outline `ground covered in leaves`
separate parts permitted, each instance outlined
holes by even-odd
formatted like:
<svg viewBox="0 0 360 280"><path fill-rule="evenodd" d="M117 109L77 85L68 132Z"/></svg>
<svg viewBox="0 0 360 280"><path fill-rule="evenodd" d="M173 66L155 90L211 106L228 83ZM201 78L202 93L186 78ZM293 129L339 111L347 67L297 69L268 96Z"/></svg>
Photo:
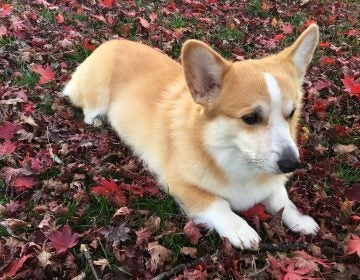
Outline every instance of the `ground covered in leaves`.
<svg viewBox="0 0 360 280"><path fill-rule="evenodd" d="M360 233L359 222L360 169L359 156L360 74L359 17L360 5L358 1L268 1L254 0L246 1L194 0L162 1L124 0L120 1L36 0L0 1L0 279L149 279L168 279L359 279ZM157 190L156 182L136 158L107 125L98 129L83 124L81 112L73 108L60 92L76 66L102 42L111 38L125 38L146 43L177 59L183 42L189 38L197 38L209 43L226 57L235 60L260 57L280 50L289 44L313 21L320 25L321 41L304 82L305 93L304 108L299 133L302 167L288 184L289 195L302 211L311 215L319 222L321 229L317 237L306 237L290 232L281 225L279 217L267 215L261 205L241 214L259 233L263 241L258 252L236 250L213 233L205 233L186 220L171 198Z"/></svg>

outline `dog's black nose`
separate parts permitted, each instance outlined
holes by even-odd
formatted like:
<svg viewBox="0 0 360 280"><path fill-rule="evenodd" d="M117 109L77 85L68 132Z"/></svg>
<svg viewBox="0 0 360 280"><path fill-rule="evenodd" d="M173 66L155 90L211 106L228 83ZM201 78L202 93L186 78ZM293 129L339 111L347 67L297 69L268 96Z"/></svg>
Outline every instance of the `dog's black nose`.
<svg viewBox="0 0 360 280"><path fill-rule="evenodd" d="M297 156L293 150L291 149L285 149L281 156L279 161L277 162L278 166L281 171L281 172L286 173L292 172L299 168L301 164Z"/></svg>

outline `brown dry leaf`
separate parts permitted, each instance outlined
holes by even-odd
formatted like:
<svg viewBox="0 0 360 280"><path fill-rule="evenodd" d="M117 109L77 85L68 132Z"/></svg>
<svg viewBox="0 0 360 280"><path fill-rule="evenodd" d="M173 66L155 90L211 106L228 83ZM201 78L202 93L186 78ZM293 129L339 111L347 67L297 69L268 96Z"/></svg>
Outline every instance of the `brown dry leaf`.
<svg viewBox="0 0 360 280"><path fill-rule="evenodd" d="M352 210L352 202L348 200L345 200L342 204L340 210L340 223L345 224L349 223L351 218Z"/></svg>
<svg viewBox="0 0 360 280"><path fill-rule="evenodd" d="M38 126L35 121L31 116L27 116L23 115L21 117L21 121L26 124L28 124L33 127L38 127Z"/></svg>
<svg viewBox="0 0 360 280"><path fill-rule="evenodd" d="M148 248L147 249L150 254L151 257L149 261L147 261L146 266L150 269L152 273L154 273L165 266L167 262L171 260L171 251L163 246L158 244L158 242L152 242L148 244Z"/></svg>
<svg viewBox="0 0 360 280"><path fill-rule="evenodd" d="M132 210L127 207L122 207L118 209L114 214L112 218L112 220L118 220L116 219L123 216L125 217L130 215L131 211Z"/></svg>
<svg viewBox="0 0 360 280"><path fill-rule="evenodd" d="M180 251L180 253L184 255L188 255L193 258L195 259L197 255L197 248L193 247L182 247Z"/></svg>
<svg viewBox="0 0 360 280"><path fill-rule="evenodd" d="M30 132L28 132L24 129L21 129L16 132L16 133L18 136L18 138L17 139L21 141L26 140L27 140L29 144L33 139L34 138L34 134Z"/></svg>
<svg viewBox="0 0 360 280"><path fill-rule="evenodd" d="M105 238L108 242L112 243L112 247L115 247L119 245L120 243L125 241L129 239L128 232L131 230L127 227L126 226L126 222L125 222L115 227L110 226L108 231L105 235Z"/></svg>
<svg viewBox="0 0 360 280"><path fill-rule="evenodd" d="M353 144L345 145L340 144L336 144L332 146L334 147L333 148L334 152L342 154L343 153L350 153L358 149L358 147L357 146Z"/></svg>
<svg viewBox="0 0 360 280"><path fill-rule="evenodd" d="M70 279L73 280L81 280L86 279L86 276L85 272L83 272L78 275Z"/></svg>
<svg viewBox="0 0 360 280"><path fill-rule="evenodd" d="M51 220L52 219L50 215L46 214L45 213L43 220L39 223L38 227L41 229L45 228L46 227L50 227L50 223L49 223Z"/></svg>
<svg viewBox="0 0 360 280"><path fill-rule="evenodd" d="M98 266L100 266L101 271L102 271L106 268L105 267L109 265L109 263L107 259L103 258L102 259L94 260L93 263Z"/></svg>
<svg viewBox="0 0 360 280"><path fill-rule="evenodd" d="M160 217L159 217L155 215L153 215L153 217L152 215L146 223L145 222L145 227L152 231L153 232L157 231L160 227L160 223L161 221Z"/></svg>
<svg viewBox="0 0 360 280"><path fill-rule="evenodd" d="M24 221L19 219L9 218L7 219L5 219L0 222L1 225L12 230L26 226L27 226L27 223Z"/></svg>
<svg viewBox="0 0 360 280"><path fill-rule="evenodd" d="M41 267L44 268L48 265L52 264L52 262L50 260L53 254L43 249L43 250L39 252L36 256Z"/></svg>

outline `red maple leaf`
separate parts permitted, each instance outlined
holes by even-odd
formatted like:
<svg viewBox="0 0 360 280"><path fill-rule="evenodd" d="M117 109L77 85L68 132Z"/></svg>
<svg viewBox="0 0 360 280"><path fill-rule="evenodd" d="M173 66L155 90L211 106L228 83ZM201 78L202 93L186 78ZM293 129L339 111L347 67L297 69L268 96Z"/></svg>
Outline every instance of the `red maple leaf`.
<svg viewBox="0 0 360 280"><path fill-rule="evenodd" d="M346 255L350 255L356 253L360 258L360 236L356 235L352 235L352 239L347 242L347 248L345 254Z"/></svg>
<svg viewBox="0 0 360 280"><path fill-rule="evenodd" d="M109 8L111 8L113 5L113 0L103 0L103 5Z"/></svg>
<svg viewBox="0 0 360 280"><path fill-rule="evenodd" d="M103 178L100 178L100 182L101 184L102 185L93 187L91 190L93 194L98 195L106 196L107 198L112 200L118 204L118 205L122 206L126 205L127 200L125 195L123 192L115 182L111 178L109 182Z"/></svg>
<svg viewBox="0 0 360 280"><path fill-rule="evenodd" d="M313 104L314 112L325 112L327 108L328 104L328 100L326 99L322 99L320 98L316 100L315 101Z"/></svg>
<svg viewBox="0 0 360 280"><path fill-rule="evenodd" d="M0 25L0 37L6 36L8 34L7 29L4 25Z"/></svg>
<svg viewBox="0 0 360 280"><path fill-rule="evenodd" d="M319 91L326 88L329 88L332 84L330 80L319 80L314 83L314 88Z"/></svg>
<svg viewBox="0 0 360 280"><path fill-rule="evenodd" d="M96 46L90 43L89 39L85 39L83 43L84 48L90 51L94 51L96 47Z"/></svg>
<svg viewBox="0 0 360 280"><path fill-rule="evenodd" d="M64 18L62 14L59 14L55 16L55 18L58 24L59 23L60 24L64 22Z"/></svg>
<svg viewBox="0 0 360 280"><path fill-rule="evenodd" d="M26 189L30 189L37 184L37 182L35 178L30 176L20 176L22 177L18 177L14 182L13 185L18 192L23 190Z"/></svg>
<svg viewBox="0 0 360 280"><path fill-rule="evenodd" d="M6 276L11 277L15 276L18 270L21 269L26 260L33 256L31 255L33 254L27 254L29 255L25 255L20 258L13 260L8 266L5 272L6 274Z"/></svg>
<svg viewBox="0 0 360 280"><path fill-rule="evenodd" d="M331 45L331 43L329 42L320 42L319 45L321 47L327 47Z"/></svg>
<svg viewBox="0 0 360 280"><path fill-rule="evenodd" d="M269 254L267 255L269 262L270 266L270 270L275 279L298 280L314 280L320 278L314 278L310 276L305 276L308 274L312 274L315 269L316 269L317 265L316 263L320 264L327 268L330 267L326 263L319 259L313 257L305 253L306 252L296 251L295 254L296 256L293 258L283 257L279 260L275 258Z"/></svg>
<svg viewBox="0 0 360 280"><path fill-rule="evenodd" d="M0 156L4 155L5 154L10 154L14 152L16 148L16 144L9 141L7 141L2 144L0 144Z"/></svg>
<svg viewBox="0 0 360 280"><path fill-rule="evenodd" d="M153 23L157 18L157 14L153 12L151 14L150 12L149 19L150 17L150 22Z"/></svg>
<svg viewBox="0 0 360 280"><path fill-rule="evenodd" d="M312 19L310 19L305 22L305 27L307 27L311 25L312 24L316 24L316 21Z"/></svg>
<svg viewBox="0 0 360 280"><path fill-rule="evenodd" d="M282 33L278 34L273 37L273 40L278 41L282 40L284 38L284 34Z"/></svg>
<svg viewBox="0 0 360 280"><path fill-rule="evenodd" d="M5 17L9 15L12 11L13 10L13 6L10 4L2 4L2 6L0 8L0 17Z"/></svg>
<svg viewBox="0 0 360 280"><path fill-rule="evenodd" d="M290 24L283 24L282 26L282 30L284 33L285 34L291 34L293 31L293 26Z"/></svg>
<svg viewBox="0 0 360 280"><path fill-rule="evenodd" d="M345 91L349 92L351 96L355 96L356 98L360 99L360 83L356 82L354 78L354 77L349 76L345 76L343 80L342 78L342 82L345 88Z"/></svg>
<svg viewBox="0 0 360 280"><path fill-rule="evenodd" d="M139 17L140 23L144 28L149 29L150 25L148 21L145 19L141 17Z"/></svg>
<svg viewBox="0 0 360 280"><path fill-rule="evenodd" d="M185 234L189 240L192 245L194 245L198 244L199 240L202 236L199 229L193 221L194 220L191 220L185 225L184 229L183 229Z"/></svg>
<svg viewBox="0 0 360 280"><path fill-rule="evenodd" d="M44 68L40 65L36 63L32 70L34 72L40 74L40 78L39 83L40 85L43 84L47 83L55 79L55 73L48 64L47 66L46 64L46 68Z"/></svg>
<svg viewBox="0 0 360 280"><path fill-rule="evenodd" d="M265 211L265 206L262 204L258 204L253 207L245 211L240 212L241 215L249 219L251 219L255 217L256 216L258 216L260 221L264 221L270 217L272 216L268 214Z"/></svg>
<svg viewBox="0 0 360 280"><path fill-rule="evenodd" d="M9 140L11 139L17 130L18 126L17 124L14 124L7 121L4 121L0 126L0 139Z"/></svg>
<svg viewBox="0 0 360 280"><path fill-rule="evenodd" d="M67 251L67 249L74 247L77 243L78 235L77 233L72 234L71 230L68 224L66 224L62 229L61 231L57 230L51 233L48 237L51 240L50 245L51 247L56 249L58 253L61 253Z"/></svg>

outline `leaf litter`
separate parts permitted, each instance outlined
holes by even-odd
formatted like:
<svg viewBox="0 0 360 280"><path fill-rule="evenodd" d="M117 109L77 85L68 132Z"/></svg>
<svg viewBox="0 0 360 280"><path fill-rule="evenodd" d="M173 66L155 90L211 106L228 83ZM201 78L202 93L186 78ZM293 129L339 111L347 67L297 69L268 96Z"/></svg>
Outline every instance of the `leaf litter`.
<svg viewBox="0 0 360 280"><path fill-rule="evenodd" d="M345 1L287 3L279 1L194 1L92 1L51 1L0 1L0 214L0 274L7 277L47 279L87 279L93 277L84 264L79 246L87 243L98 275L105 279L149 279L181 264L179 272L169 276L175 279L239 278L278 279L360 279L359 262L359 106L359 22L355 20L358 4ZM107 125L95 130L83 124L82 117L61 94L62 88L78 64L102 42L111 38L125 38L149 44L178 60L180 46L186 39L195 37L208 42L228 58L240 60L259 57L281 50L312 22L320 24L321 42L304 81L305 99L299 135L300 149L303 168L296 172L288 185L289 195L302 211L315 217L322 227L317 237L308 237L288 232L277 215L271 217L260 204L240 214L258 231L268 251L242 252L231 247L228 242L208 234L178 213L155 213L153 208L137 202L144 199L165 206L167 197L158 191L155 179ZM307 252L287 248L291 245L302 245ZM281 247L286 253L278 252Z"/></svg>

